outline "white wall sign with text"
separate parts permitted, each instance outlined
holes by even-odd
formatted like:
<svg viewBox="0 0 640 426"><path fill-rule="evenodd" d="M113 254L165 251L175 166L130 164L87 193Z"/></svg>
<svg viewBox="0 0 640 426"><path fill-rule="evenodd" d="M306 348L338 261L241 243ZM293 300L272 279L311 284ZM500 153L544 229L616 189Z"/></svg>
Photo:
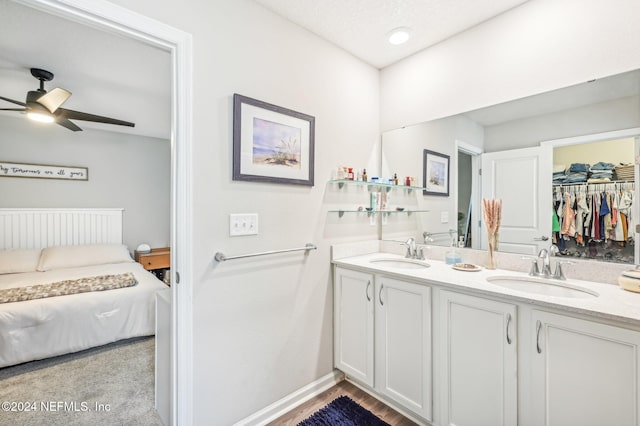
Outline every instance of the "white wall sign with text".
<svg viewBox="0 0 640 426"><path fill-rule="evenodd" d="M88 168L84 167L59 166L53 165L28 164L4 162L0 162L0 177L11 177L34 178L73 180L88 180Z"/></svg>

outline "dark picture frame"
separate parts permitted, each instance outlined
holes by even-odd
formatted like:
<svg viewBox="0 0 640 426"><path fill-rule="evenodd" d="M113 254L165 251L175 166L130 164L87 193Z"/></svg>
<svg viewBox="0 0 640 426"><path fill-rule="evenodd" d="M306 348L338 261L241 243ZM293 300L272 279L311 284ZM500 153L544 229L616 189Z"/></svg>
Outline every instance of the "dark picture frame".
<svg viewBox="0 0 640 426"><path fill-rule="evenodd" d="M425 149L423 153L423 195L449 196L450 159L451 158L447 155Z"/></svg>
<svg viewBox="0 0 640 426"><path fill-rule="evenodd" d="M234 93L233 104L233 180L244 181L291 184L314 186L314 147L315 117Z"/></svg>

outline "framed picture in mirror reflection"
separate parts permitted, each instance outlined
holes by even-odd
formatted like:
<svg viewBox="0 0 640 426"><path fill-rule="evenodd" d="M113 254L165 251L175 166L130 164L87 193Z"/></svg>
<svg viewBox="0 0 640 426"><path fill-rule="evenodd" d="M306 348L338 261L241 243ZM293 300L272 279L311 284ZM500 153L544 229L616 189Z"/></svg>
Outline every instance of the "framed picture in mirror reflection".
<svg viewBox="0 0 640 426"><path fill-rule="evenodd" d="M450 158L449 156L425 149L423 153L423 195L449 196L449 180Z"/></svg>

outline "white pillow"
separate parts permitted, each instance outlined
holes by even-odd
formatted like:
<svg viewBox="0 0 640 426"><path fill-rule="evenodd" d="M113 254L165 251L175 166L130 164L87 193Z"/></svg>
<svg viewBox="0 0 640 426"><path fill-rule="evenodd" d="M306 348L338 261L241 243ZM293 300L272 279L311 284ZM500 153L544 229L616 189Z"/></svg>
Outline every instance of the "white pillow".
<svg viewBox="0 0 640 426"><path fill-rule="evenodd" d="M37 270L38 262L40 257L41 249L15 249L13 250L4 250L0 251L0 274L18 273L27 272L33 272Z"/></svg>
<svg viewBox="0 0 640 426"><path fill-rule="evenodd" d="M94 245L62 246L49 247L42 250L37 270L40 271L47 271L57 269L116 263L130 262L134 262L130 255L126 246L121 244L98 244Z"/></svg>

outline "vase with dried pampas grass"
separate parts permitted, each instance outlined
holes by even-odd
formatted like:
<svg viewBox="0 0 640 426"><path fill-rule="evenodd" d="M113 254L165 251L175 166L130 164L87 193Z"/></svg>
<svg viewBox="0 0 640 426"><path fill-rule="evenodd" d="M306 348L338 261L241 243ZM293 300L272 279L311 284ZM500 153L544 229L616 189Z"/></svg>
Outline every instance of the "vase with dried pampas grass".
<svg viewBox="0 0 640 426"><path fill-rule="evenodd" d="M488 269L496 269L495 253L498 249L498 235L501 219L502 199L487 199L483 198L482 202L483 206L483 213L485 225L487 230L488 252L487 261L485 267Z"/></svg>

